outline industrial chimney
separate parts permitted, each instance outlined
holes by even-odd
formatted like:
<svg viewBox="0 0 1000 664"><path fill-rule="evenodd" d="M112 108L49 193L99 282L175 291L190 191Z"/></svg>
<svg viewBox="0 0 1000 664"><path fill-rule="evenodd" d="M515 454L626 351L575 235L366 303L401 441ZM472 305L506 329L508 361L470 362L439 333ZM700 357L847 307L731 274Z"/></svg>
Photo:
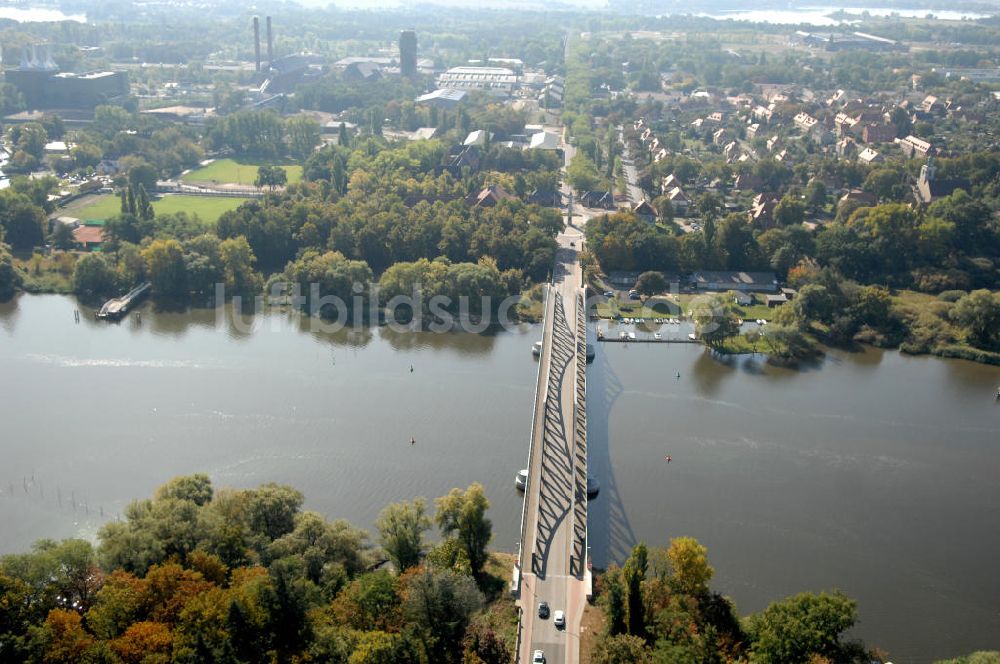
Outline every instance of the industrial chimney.
<svg viewBox="0 0 1000 664"><path fill-rule="evenodd" d="M255 54L256 72L261 72L261 55L260 40L259 17L254 15L253 20L254 44Z"/></svg>
<svg viewBox="0 0 1000 664"><path fill-rule="evenodd" d="M416 33L412 30L405 30L400 33L399 40L400 68L402 76L407 77L414 77L417 73L417 40Z"/></svg>
<svg viewBox="0 0 1000 664"><path fill-rule="evenodd" d="M267 53L268 65L268 69L272 68L273 60L273 45L272 32L271 17L267 15L266 20Z"/></svg>

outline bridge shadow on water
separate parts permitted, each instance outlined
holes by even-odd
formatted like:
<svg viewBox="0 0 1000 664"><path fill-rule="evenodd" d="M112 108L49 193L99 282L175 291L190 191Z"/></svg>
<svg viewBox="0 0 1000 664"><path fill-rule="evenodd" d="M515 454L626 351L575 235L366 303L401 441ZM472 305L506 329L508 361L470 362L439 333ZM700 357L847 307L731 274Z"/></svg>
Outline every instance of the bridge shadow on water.
<svg viewBox="0 0 1000 664"><path fill-rule="evenodd" d="M628 556L637 539L628 518L619 490L611 462L610 441L610 416L614 405L623 391L623 385L603 352L598 352L594 362L587 371L587 436L589 457L588 464L589 473L600 481L600 492L597 498L589 502L588 537L591 559L595 568L606 568L612 561L621 564Z"/></svg>

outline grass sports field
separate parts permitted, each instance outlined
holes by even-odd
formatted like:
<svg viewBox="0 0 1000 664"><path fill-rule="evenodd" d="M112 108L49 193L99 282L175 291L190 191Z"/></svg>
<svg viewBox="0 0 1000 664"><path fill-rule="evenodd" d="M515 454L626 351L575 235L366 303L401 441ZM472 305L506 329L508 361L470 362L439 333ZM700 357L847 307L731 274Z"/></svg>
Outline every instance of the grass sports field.
<svg viewBox="0 0 1000 664"><path fill-rule="evenodd" d="M166 195L152 202L155 213L159 215L185 212L190 216L196 215L207 224L214 224L222 213L234 209L247 200L243 198L174 195ZM104 220L120 214L120 199L113 195L104 195L88 205L67 213L82 220Z"/></svg>
<svg viewBox="0 0 1000 664"><path fill-rule="evenodd" d="M206 166L194 170L181 177L182 181L190 183L215 183L238 184L252 186L256 179L258 167L262 164L247 162L240 162L228 158L214 161ZM284 165L280 167L286 171L289 184L298 183L301 179L303 170L301 165Z"/></svg>

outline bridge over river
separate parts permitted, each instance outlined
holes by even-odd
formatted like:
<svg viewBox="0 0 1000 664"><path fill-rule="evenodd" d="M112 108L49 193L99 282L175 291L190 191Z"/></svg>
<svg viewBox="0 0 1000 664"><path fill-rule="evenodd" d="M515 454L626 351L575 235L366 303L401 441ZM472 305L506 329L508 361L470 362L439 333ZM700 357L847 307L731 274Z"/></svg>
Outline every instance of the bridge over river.
<svg viewBox="0 0 1000 664"><path fill-rule="evenodd" d="M519 556L512 586L520 608L518 662L531 663L534 650L543 650L547 663L576 663L579 658L579 627L591 585L587 544L586 348L585 294L577 252L583 235L571 226L560 235L553 280L546 290L542 347L540 355L521 529ZM546 619L539 618L537 608L540 601L546 601L553 611L565 611L566 628L556 628L551 616Z"/></svg>

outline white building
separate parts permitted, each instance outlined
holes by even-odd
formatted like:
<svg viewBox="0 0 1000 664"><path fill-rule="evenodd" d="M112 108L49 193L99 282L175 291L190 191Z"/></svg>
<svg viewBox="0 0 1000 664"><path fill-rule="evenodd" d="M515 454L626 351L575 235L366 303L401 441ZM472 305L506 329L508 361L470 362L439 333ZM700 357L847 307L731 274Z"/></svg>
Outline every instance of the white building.
<svg viewBox="0 0 1000 664"><path fill-rule="evenodd" d="M473 91L478 90L498 94L510 95L518 86L519 78L512 69L501 67L460 66L452 68L440 75L437 83L439 88L444 88Z"/></svg>

